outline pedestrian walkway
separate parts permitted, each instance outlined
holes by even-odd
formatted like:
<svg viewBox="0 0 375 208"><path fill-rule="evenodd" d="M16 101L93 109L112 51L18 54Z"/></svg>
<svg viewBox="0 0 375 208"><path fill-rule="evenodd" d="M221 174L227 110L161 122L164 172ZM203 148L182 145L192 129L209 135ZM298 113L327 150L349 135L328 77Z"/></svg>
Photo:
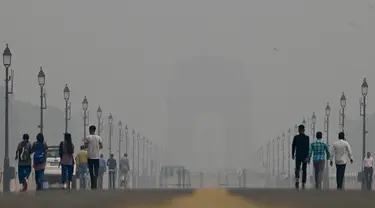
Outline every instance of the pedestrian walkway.
<svg viewBox="0 0 375 208"><path fill-rule="evenodd" d="M178 208L182 207L191 208L198 208L202 207L207 208L227 208L231 207L236 208L256 208L265 207L261 204L250 200L246 200L245 197L232 195L227 189L221 188L216 189L201 189L194 192L190 195L177 197L171 200L171 202L166 203L161 207L170 208Z"/></svg>
<svg viewBox="0 0 375 208"><path fill-rule="evenodd" d="M31 204L36 207L79 207L104 208L108 207L113 208L118 208L125 207L130 208L134 207L139 208L143 207L152 208L178 208L182 207L187 208L219 208L223 207L248 208L278 208L282 207L295 208L338 207L342 208L363 207L372 207L375 203L375 193L371 192L351 191L321 191L313 190L297 191L293 189L234 189L215 188L198 190L188 189L141 189L131 190L83 191L61 190L49 190L38 192L10 194L5 194L0 197L0 207L25 207Z"/></svg>

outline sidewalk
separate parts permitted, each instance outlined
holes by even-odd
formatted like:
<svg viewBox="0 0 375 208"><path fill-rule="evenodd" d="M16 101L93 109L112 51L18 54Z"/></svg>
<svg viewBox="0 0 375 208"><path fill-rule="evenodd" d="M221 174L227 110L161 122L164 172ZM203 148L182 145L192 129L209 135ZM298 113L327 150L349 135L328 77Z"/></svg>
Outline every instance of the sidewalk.
<svg viewBox="0 0 375 208"><path fill-rule="evenodd" d="M166 207L170 208L187 207L206 207L225 208L229 207L252 208L258 207L267 208L271 207L278 208L282 207L295 208L337 207L342 208L365 207L372 207L375 203L375 196L374 192L351 191L319 191L313 190L297 191L293 189L203 189L199 190L185 189L135 189L130 191L118 190L75 191L71 190L53 190L37 192L10 194L0 199L0 207L29 207L31 203L35 207L57 207L55 208L78 207L102 208L111 207Z"/></svg>

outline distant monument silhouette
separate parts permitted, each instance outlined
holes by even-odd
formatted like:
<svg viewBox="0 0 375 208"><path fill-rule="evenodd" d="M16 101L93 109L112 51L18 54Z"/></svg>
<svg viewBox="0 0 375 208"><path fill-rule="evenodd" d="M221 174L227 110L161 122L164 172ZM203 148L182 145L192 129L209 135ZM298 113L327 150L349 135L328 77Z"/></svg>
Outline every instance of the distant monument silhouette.
<svg viewBox="0 0 375 208"><path fill-rule="evenodd" d="M228 60L221 57L197 57L192 59L180 62L176 65L177 73L176 79L170 83L167 101L168 109L168 135L167 148L171 155L168 162L173 163L181 162L189 168L203 168L220 166L225 167L232 166L236 166L241 158L236 158L244 152L248 144L251 127L251 117L250 113L251 103L250 97L252 96L251 87L251 83L247 83L244 78L245 67L240 62Z"/></svg>

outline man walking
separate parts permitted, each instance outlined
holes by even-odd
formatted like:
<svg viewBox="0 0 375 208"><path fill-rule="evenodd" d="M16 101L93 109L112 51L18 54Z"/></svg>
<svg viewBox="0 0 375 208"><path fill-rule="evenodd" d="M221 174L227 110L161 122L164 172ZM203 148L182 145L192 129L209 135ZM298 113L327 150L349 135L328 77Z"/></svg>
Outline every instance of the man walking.
<svg viewBox="0 0 375 208"><path fill-rule="evenodd" d="M84 142L87 148L88 152L88 168L90 173L91 189L96 189L97 187L97 181L99 169L99 159L100 151L103 147L103 143L101 137L95 134L96 129L97 128L93 125L89 127L89 131L90 135L85 138L84 137Z"/></svg>
<svg viewBox="0 0 375 208"><path fill-rule="evenodd" d="M363 163L364 169L364 175L367 189L370 190L372 189L372 183L373 171L374 161L373 157L372 157L370 152L367 152L366 158L365 156Z"/></svg>
<svg viewBox="0 0 375 208"><path fill-rule="evenodd" d="M28 185L27 181L31 172L31 160L32 146L30 142L29 141L29 135L24 133L23 137L23 141L20 142L17 147L15 160L18 160L18 175L19 183L23 185L21 191L26 191L28 186Z"/></svg>
<svg viewBox="0 0 375 208"><path fill-rule="evenodd" d="M129 162L129 158L128 160L127 155L126 153L123 155L125 156L120 159L119 169L120 169L119 179L120 177L120 186L126 188L127 186L127 179L128 173L130 169Z"/></svg>
<svg viewBox="0 0 375 208"><path fill-rule="evenodd" d="M114 154L110 154L110 157L107 162L108 169L109 185L109 189L115 189L116 177L117 166L117 162L115 158L114 160Z"/></svg>
<svg viewBox="0 0 375 208"><path fill-rule="evenodd" d="M308 160L310 164L310 161L313 154L313 162L315 177L315 185L316 189L321 189L322 177L325 164L325 155L327 155L327 162L330 158L330 155L328 145L322 141L322 132L317 132L316 135L316 139L315 141L311 143L309 151L309 153Z"/></svg>
<svg viewBox="0 0 375 208"><path fill-rule="evenodd" d="M295 165L296 163L295 172L295 188L299 189L299 182L301 166L302 164L302 186L303 190L305 188L307 173L307 163L309 151L309 138L305 133L305 129L304 125L299 125L298 129L299 133L299 134L294 137L292 144L292 159L295 159Z"/></svg>
<svg viewBox="0 0 375 208"><path fill-rule="evenodd" d="M100 155L99 166L99 173L98 178L99 188L102 189L103 189L103 182L104 174L106 171L106 162L104 158L103 154Z"/></svg>
<svg viewBox="0 0 375 208"><path fill-rule="evenodd" d="M333 157L335 159L336 169L336 175L337 189L339 190L343 189L343 185L346 166L348 158L349 157L351 163L353 163L353 159L352 152L351 148L349 144L345 139L345 134L341 131L338 135L339 140L334 142L332 146L332 155L330 163L331 167L333 164L333 160L332 162Z"/></svg>

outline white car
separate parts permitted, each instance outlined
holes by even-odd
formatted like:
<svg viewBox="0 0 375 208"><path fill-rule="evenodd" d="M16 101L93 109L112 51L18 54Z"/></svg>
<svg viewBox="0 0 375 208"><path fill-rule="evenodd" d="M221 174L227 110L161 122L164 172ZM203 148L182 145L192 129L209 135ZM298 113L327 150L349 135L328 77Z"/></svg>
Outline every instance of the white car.
<svg viewBox="0 0 375 208"><path fill-rule="evenodd" d="M49 185L56 184L61 184L61 170L60 161L59 150L59 146L49 146L47 152L46 160L46 164L44 176L44 181L48 183ZM75 189L76 187L76 169L74 165L72 184L72 188Z"/></svg>

